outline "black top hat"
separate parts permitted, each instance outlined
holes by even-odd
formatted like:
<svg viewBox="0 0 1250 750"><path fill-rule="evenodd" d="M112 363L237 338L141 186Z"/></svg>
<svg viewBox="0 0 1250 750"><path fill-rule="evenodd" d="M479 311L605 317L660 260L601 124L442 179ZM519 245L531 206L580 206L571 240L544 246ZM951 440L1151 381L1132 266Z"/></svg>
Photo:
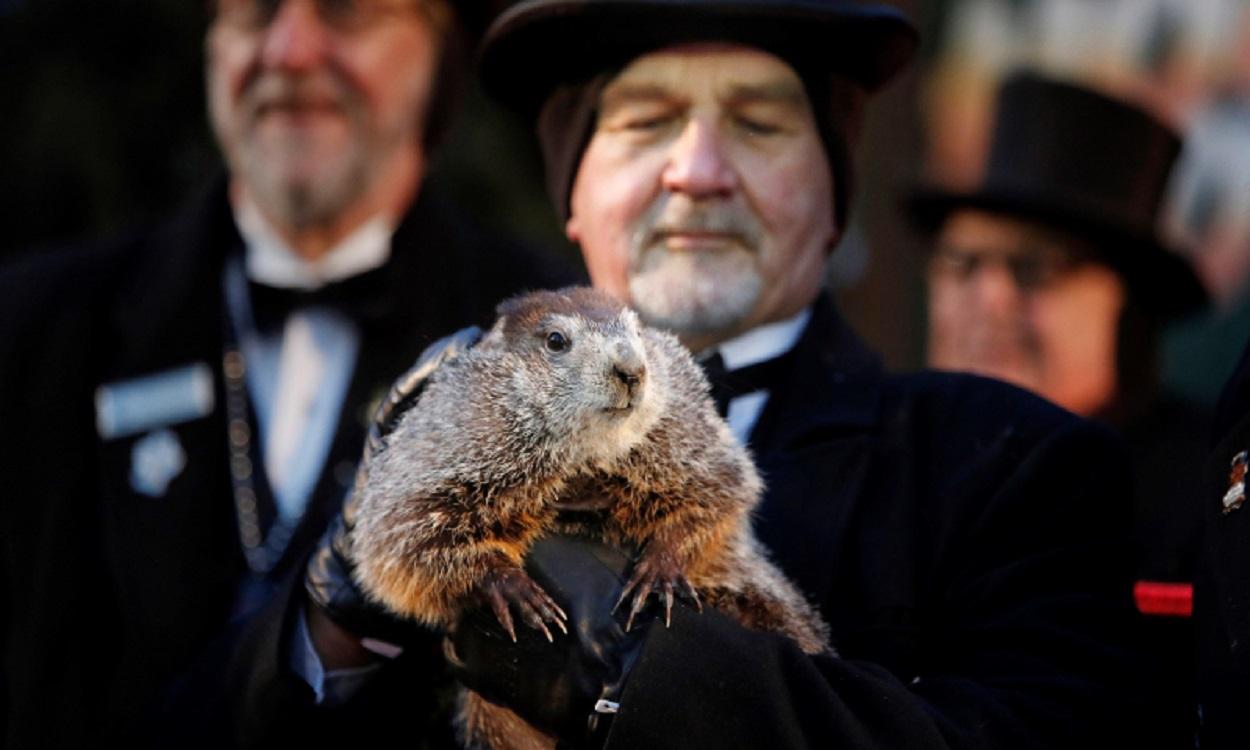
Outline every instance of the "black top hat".
<svg viewBox="0 0 1250 750"><path fill-rule="evenodd" d="M617 68L644 52L687 41L712 40L738 41L765 49L792 63L799 61L808 69L815 65L842 73L869 92L879 88L907 64L919 41L915 30L900 12L888 6L841 0L524 0L500 16L487 32L483 46L480 72L485 89L523 114L534 115L557 85L584 81L601 72Z"/></svg>
<svg viewBox="0 0 1250 750"><path fill-rule="evenodd" d="M1192 311L1206 302L1206 293L1187 260L1160 241L1156 224L1168 178L1181 146L1176 134L1140 109L1072 84L1049 80L1027 71L1010 76L1000 91L990 153L985 176L977 187L967 192L952 192L930 187L916 189L909 201L910 216L925 230L937 229L951 211L961 208L976 208L1033 219L1093 240L1101 259L1120 272L1145 306L1169 315Z"/></svg>
<svg viewBox="0 0 1250 750"><path fill-rule="evenodd" d="M475 43L480 40L492 21L500 15L509 5L509 0L449 0L449 4L459 20L462 29L468 36L471 42Z"/></svg>

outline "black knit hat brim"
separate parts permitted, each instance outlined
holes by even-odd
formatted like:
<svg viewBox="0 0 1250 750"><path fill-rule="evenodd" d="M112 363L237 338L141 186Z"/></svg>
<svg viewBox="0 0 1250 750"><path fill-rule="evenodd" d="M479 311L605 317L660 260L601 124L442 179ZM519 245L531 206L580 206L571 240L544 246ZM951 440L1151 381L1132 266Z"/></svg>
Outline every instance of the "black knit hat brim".
<svg viewBox="0 0 1250 750"><path fill-rule="evenodd" d="M770 51L787 60L803 60L806 67L822 67L842 74L868 92L875 91L901 71L914 53L919 40L915 29L899 11L888 6L833 0L532 0L516 5L500 17L487 32L480 60L480 76L487 91L527 117L533 117L556 85L582 82L601 72L614 69L645 52L685 42L706 40L739 42Z"/></svg>

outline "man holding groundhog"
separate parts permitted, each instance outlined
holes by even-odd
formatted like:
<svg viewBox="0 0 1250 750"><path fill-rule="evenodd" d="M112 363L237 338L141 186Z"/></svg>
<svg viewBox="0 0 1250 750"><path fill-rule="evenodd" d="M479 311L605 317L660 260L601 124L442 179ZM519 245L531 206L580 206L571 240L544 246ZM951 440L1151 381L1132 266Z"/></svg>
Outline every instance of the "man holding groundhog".
<svg viewBox="0 0 1250 750"><path fill-rule="evenodd" d="M488 35L481 68L487 88L536 123L546 161L548 186L571 239L581 247L594 285L630 303L646 323L673 330L706 364L734 432L749 444L768 486L755 529L779 565L829 620L837 656L808 656L785 638L746 629L714 611L678 606L669 627L657 621L624 633L623 614L583 603L612 600L624 577L606 562L601 576L572 576L579 550L549 546L533 551L528 569L561 600L576 627L553 643L523 627L516 645L488 625L459 626L448 644L453 670L462 681L573 747L1063 747L1126 735L1121 720L1133 699L1126 634L1131 617L1126 467L1109 434L1013 387L965 375L890 376L841 319L822 286L824 263L846 228L852 145L866 98L903 67L917 43L911 24L891 8L828 0L530 0L501 17ZM307 580L314 616L339 622L339 642L371 636L341 568L314 565Z"/></svg>

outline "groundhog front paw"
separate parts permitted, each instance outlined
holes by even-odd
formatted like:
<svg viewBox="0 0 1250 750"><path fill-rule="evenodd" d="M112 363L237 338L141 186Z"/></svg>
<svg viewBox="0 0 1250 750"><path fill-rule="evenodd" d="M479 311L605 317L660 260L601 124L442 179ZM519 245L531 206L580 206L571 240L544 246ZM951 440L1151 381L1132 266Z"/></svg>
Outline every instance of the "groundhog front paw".
<svg viewBox="0 0 1250 750"><path fill-rule="evenodd" d="M633 591L633 597L630 612L625 628L628 633L635 617L644 607L651 592L663 594L665 605L665 626L671 625L671 615L675 593L688 600L701 612L702 606L697 592L687 579L675 555L663 547L650 546L636 565L631 578L623 590L613 610L615 612Z"/></svg>
<svg viewBox="0 0 1250 750"><path fill-rule="evenodd" d="M550 642L554 640L546 623L552 623L567 635L566 614L547 593L520 568L498 567L488 572L481 582L479 589L481 598L490 605L498 621L515 643L517 639L509 606L514 606L524 622L531 627L542 632Z"/></svg>

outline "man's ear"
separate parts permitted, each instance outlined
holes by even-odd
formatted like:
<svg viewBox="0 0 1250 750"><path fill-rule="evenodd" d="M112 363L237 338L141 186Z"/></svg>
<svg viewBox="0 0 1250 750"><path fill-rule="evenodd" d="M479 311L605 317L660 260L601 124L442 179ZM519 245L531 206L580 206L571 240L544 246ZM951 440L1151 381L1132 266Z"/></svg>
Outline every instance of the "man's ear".
<svg viewBox="0 0 1250 750"><path fill-rule="evenodd" d="M845 234L845 230L837 225L837 217L834 218L834 226L825 246L826 257L830 256L841 242Z"/></svg>
<svg viewBox="0 0 1250 750"><path fill-rule="evenodd" d="M567 238L574 244L580 244L581 237L580 226L577 215L573 214L567 220L565 226L565 233Z"/></svg>

